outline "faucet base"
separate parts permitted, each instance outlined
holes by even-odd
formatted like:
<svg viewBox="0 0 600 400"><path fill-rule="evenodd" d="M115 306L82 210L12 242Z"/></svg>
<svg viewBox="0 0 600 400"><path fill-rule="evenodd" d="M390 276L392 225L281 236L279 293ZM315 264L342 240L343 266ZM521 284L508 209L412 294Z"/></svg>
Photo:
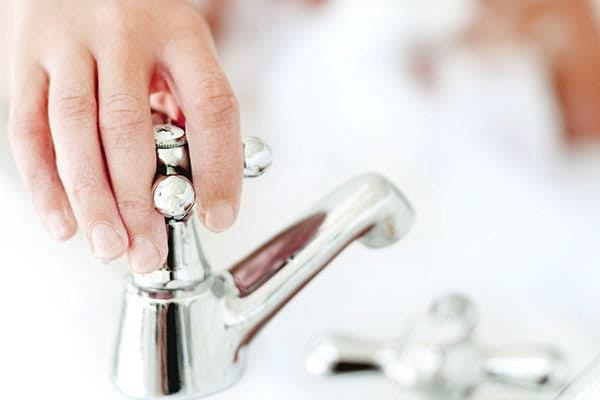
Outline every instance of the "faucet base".
<svg viewBox="0 0 600 400"><path fill-rule="evenodd" d="M136 287L133 283L129 284L125 294L120 333L117 342L114 380L118 389L128 397L142 399L193 399L209 395L227 389L239 379L242 373L244 357L243 351L234 342L225 321L216 318L206 319L207 315L226 315L218 309L223 306L222 281L218 285L211 279L189 290L150 291Z"/></svg>
<svg viewBox="0 0 600 400"><path fill-rule="evenodd" d="M155 395L143 396L137 396L125 391L117 384L116 388L120 393L129 398L137 400L159 400L163 399L176 400L194 400L210 396L226 390L233 386L241 377L241 372L238 376L232 377L229 382L222 382L222 386L218 387L211 391L207 392L200 391L191 393L184 393L180 392L176 393L168 393Z"/></svg>

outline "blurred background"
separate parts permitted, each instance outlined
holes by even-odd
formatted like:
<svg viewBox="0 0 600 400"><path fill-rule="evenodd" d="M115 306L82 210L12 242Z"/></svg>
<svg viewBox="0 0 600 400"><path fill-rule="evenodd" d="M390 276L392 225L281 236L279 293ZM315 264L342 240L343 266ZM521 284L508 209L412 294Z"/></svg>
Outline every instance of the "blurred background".
<svg viewBox="0 0 600 400"><path fill-rule="evenodd" d="M246 375L238 385L214 399L236 398L243 394L258 398L288 398L411 399L381 377L318 379L304 372L303 361L308 340L317 334L335 329L378 338L398 336L407 317L425 309L434 297L454 290L467 294L477 303L481 317L480 337L485 343L544 342L563 348L576 372L600 352L600 18L600 2L593 0L251 0L201 2L214 29L222 61L240 101L243 135L258 135L272 145L274 166L262 179L246 183L240 217L233 229L221 235L205 234L204 248L217 269L225 268L288 223L307 206L344 181L363 172L376 171L390 177L410 199L418 215L414 230L398 245L374 253L354 244L304 290L267 326L250 349ZM93 259L80 237L66 244L52 244L32 211L12 162L5 135L8 77L6 57L0 64L0 188L2 196L0 235L4 303L0 334L0 354L7 369L0 377L7 398L117 399L108 376L126 266L123 261L107 266ZM486 386L476 399L524 399L533 397ZM9 45L10 12L0 12L0 46Z"/></svg>

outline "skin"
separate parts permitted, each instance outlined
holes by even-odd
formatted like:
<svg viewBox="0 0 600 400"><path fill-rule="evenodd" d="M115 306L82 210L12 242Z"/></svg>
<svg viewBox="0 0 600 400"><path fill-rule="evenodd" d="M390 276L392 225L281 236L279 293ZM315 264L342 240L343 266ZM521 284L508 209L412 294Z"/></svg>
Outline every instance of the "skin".
<svg viewBox="0 0 600 400"><path fill-rule="evenodd" d="M151 272L163 262L168 252L163 218L153 209L151 194L156 162L150 110L151 104L178 119L185 119L199 212L206 226L217 233L232 225L238 213L243 167L238 108L234 94L219 64L210 30L202 15L184 0L21 0L15 2L14 47L11 66L11 99L9 123L10 142L18 168L35 207L53 238L59 240L69 239L79 229L85 235L95 256L107 262L127 253L132 267L137 272Z"/></svg>
<svg viewBox="0 0 600 400"><path fill-rule="evenodd" d="M571 142L584 142L600 139L600 115L597 111L600 106L600 33L593 5L590 0L553 0L549 1L529 0L479 0L483 10L470 35L476 38L496 42L511 39L533 43L546 56L547 64L563 122L564 133Z"/></svg>

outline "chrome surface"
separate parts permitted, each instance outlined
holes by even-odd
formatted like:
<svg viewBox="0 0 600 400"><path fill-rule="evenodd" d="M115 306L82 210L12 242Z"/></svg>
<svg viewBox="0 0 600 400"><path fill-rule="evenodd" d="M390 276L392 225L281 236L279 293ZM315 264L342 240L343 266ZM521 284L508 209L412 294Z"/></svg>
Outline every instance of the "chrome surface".
<svg viewBox="0 0 600 400"><path fill-rule="evenodd" d="M599 358L591 365L575 380L564 388L561 392L554 400L596 400L600 399L600 358Z"/></svg>
<svg viewBox="0 0 600 400"><path fill-rule="evenodd" d="M182 175L191 179L191 173L189 161L189 157L185 132L182 128L169 124L154 125L154 131L157 159L157 176Z"/></svg>
<svg viewBox="0 0 600 400"><path fill-rule="evenodd" d="M168 176L162 176L157 179L154 185L153 199L155 208L166 218L172 218L178 220L184 219L191 211L195 203L195 193L191 181L184 176L180 175L172 175Z"/></svg>
<svg viewBox="0 0 600 400"><path fill-rule="evenodd" d="M197 219L193 209L181 219L166 218L169 235L169 255L164 267L150 274L133 276L126 290L115 359L114 379L117 386L123 393L135 398L196 398L225 389L239 379L244 361L244 348L265 323L292 297L342 250L357 238L369 247L387 246L400 239L409 229L413 221L413 212L407 201L391 183L379 175L369 174L346 183L312 208L296 222L224 273L215 274L204 257L200 244ZM252 146L245 145L245 175L258 176L270 163L270 149L252 138ZM175 149L179 153L159 155L158 176L190 176L190 172L181 169L180 165L189 165L189 161L180 159L179 155L188 155L184 145L162 150L169 151ZM168 205L166 215L174 214ZM181 209L177 203L173 209Z"/></svg>
<svg viewBox="0 0 600 400"><path fill-rule="evenodd" d="M250 136L243 139L244 152L244 177L257 177L263 174L272 162L272 153L270 148L267 144L257 137Z"/></svg>
<svg viewBox="0 0 600 400"><path fill-rule="evenodd" d="M469 397L479 385L485 382L494 382L534 391L557 390L563 385L567 376L565 363L559 351L543 346L520 346L494 349L481 346L474 338L477 318L474 306L467 298L459 295L450 295L439 299L428 313L418 316L408 324L403 335L399 339L381 342L367 340L339 334L324 336L315 341L306 359L306 369L314 375L334 375L342 373L361 371L379 371L404 389L413 391L425 399L461 399Z"/></svg>

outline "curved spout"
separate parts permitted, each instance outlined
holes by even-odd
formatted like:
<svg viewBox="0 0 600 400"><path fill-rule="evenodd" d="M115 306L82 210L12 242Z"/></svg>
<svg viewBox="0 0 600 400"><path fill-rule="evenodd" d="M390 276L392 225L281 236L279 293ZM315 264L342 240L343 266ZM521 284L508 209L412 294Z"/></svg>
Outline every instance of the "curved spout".
<svg viewBox="0 0 600 400"><path fill-rule="evenodd" d="M248 343L263 325L290 299L340 252L357 238L367 246L375 248L388 246L403 237L409 230L414 220L414 213L409 203L394 185L380 175L368 174L347 182L316 205L295 223L277 235L257 250L229 269L229 276L237 289L237 293L228 297L227 303L231 325L241 328L241 345Z"/></svg>

